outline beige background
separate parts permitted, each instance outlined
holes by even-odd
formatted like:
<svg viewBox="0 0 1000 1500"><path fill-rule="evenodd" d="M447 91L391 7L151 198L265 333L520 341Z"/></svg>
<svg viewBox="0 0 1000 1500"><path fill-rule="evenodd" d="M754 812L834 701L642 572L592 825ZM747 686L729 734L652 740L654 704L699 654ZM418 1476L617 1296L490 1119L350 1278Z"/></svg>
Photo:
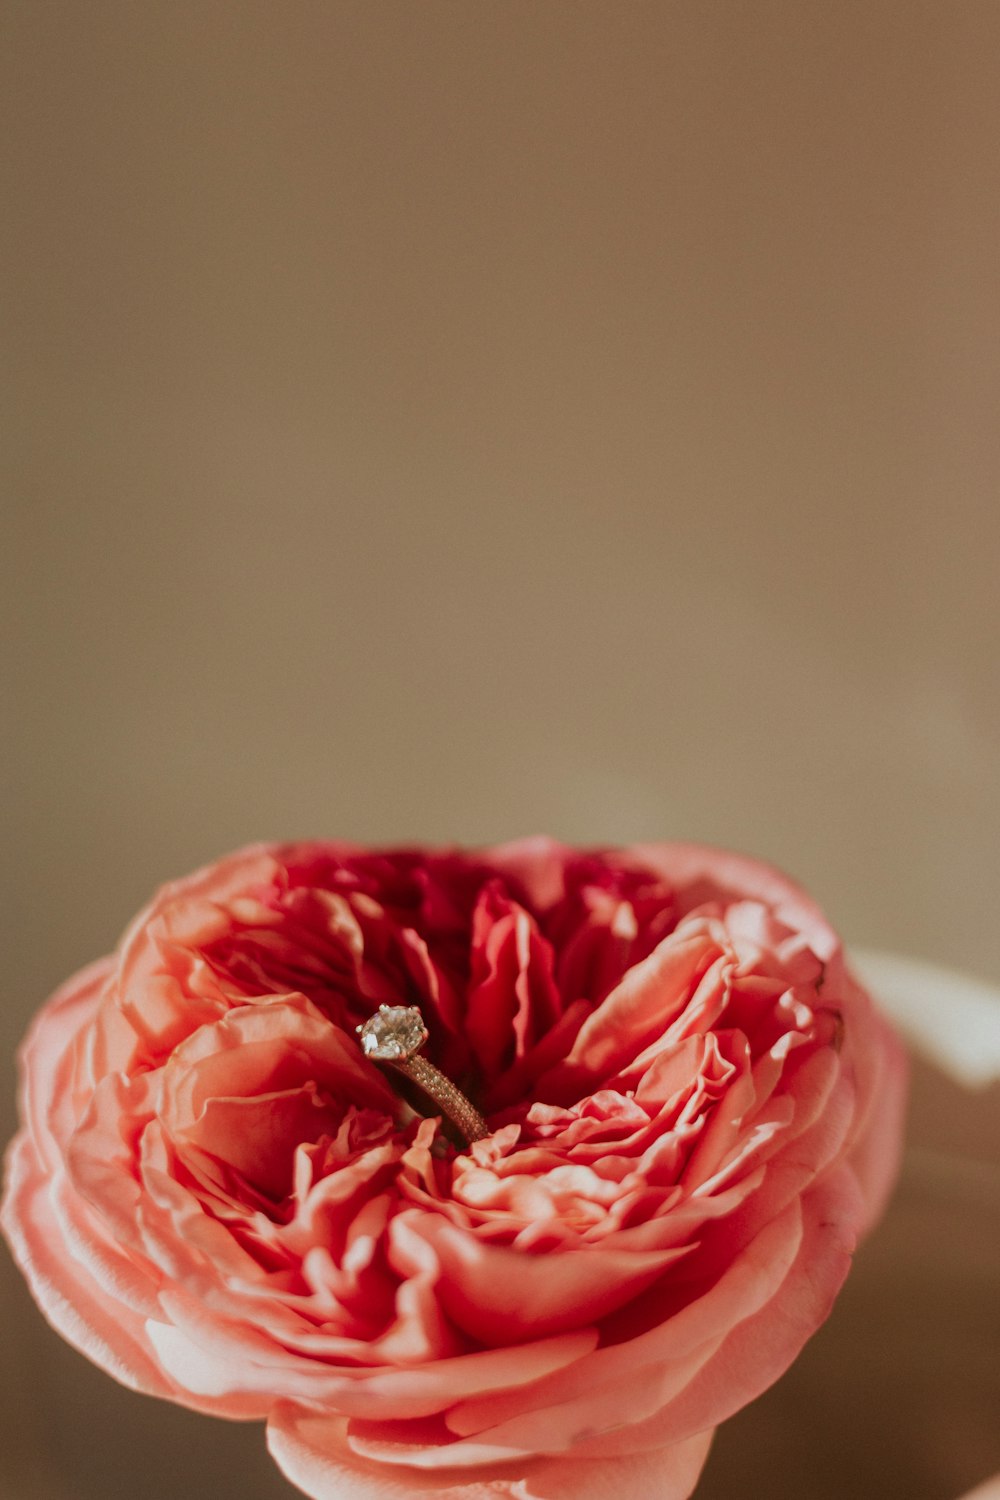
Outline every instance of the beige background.
<svg viewBox="0 0 1000 1500"><path fill-rule="evenodd" d="M109 945L154 884L246 840L297 835L476 841L543 829L579 842L684 835L774 858L812 887L850 938L1000 978L999 440L1000 4L789 0L265 3L261 0L3 0L4 288L7 716L4 1053L55 982ZM951 1327L966 1330L946 1388L988 1356L976 1297L933 1300L944 1262L932 1258L912 1285L897 1274L899 1246L930 1245L921 1164L834 1336L770 1409L719 1443L705 1496L783 1495L773 1464L812 1478L809 1493L943 1498L1000 1464L975 1399L930 1437L941 1373L919 1359ZM46 1333L5 1259L1 1479L6 1500L291 1495L259 1456L259 1436L128 1396ZM996 1114L925 1081L917 1131L956 1130L970 1155L1000 1161ZM892 1287L905 1353L870 1330ZM13 1130L12 1085L3 1086L0 1124ZM769 1461L746 1456L774 1430Z"/></svg>

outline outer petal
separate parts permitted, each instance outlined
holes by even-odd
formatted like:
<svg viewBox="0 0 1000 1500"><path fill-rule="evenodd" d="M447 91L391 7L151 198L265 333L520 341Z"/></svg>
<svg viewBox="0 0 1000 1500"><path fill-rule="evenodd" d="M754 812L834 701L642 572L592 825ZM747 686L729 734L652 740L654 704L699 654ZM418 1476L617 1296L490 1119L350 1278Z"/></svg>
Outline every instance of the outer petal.
<svg viewBox="0 0 1000 1500"><path fill-rule="evenodd" d="M680 1388L703 1366L734 1325L769 1306L801 1252L802 1232L798 1204L792 1204L758 1236L751 1248L728 1269L712 1289L639 1337L598 1349L586 1359L537 1383L532 1389L502 1393L485 1402L471 1393L447 1415L449 1429L460 1435L478 1435L529 1451L538 1446L542 1431L550 1452L568 1448L589 1429L626 1427L657 1411L662 1404L660 1389L668 1386L673 1372L678 1372Z"/></svg>
<svg viewBox="0 0 1000 1500"><path fill-rule="evenodd" d="M81 971L60 988L36 1018L20 1051L22 1111L27 1126L11 1143L6 1159L5 1190L0 1226L46 1320L72 1345L128 1387L182 1402L186 1397L160 1368L145 1339L141 1307L150 1305L156 1294L128 1258L89 1224L88 1209L77 1201L66 1176L63 1160L64 1145L75 1124L82 1093L76 1075L80 1039L96 1012L114 961L104 958Z"/></svg>
<svg viewBox="0 0 1000 1500"><path fill-rule="evenodd" d="M268 1448L284 1474L313 1500L404 1500L417 1494L432 1500L586 1500L688 1500L708 1455L713 1433L709 1430L669 1449L611 1460L541 1459L517 1465L490 1466L448 1475L397 1464L375 1463L358 1456L348 1445L346 1421L326 1418L287 1404L277 1407L268 1424Z"/></svg>
<svg viewBox="0 0 1000 1500"><path fill-rule="evenodd" d="M177 1297L169 1298L173 1323L148 1322L147 1333L165 1370L189 1393L191 1405L211 1413L222 1408L246 1416L263 1416L280 1397L358 1418L404 1420L434 1416L454 1404L456 1389L490 1400L490 1393L506 1394L586 1357L594 1347L596 1331L589 1329L514 1349L490 1350L406 1368L370 1369L338 1366L294 1356L208 1314L192 1304L185 1311Z"/></svg>
<svg viewBox="0 0 1000 1500"><path fill-rule="evenodd" d="M807 1341L825 1321L849 1269L863 1203L852 1173L846 1168L835 1172L802 1198L804 1235L796 1260L775 1297L752 1316L736 1324L713 1359L706 1364L676 1402L638 1426L582 1444L578 1452L608 1455L680 1442L735 1413L774 1383L789 1367Z"/></svg>
<svg viewBox="0 0 1000 1500"><path fill-rule="evenodd" d="M714 1431L710 1429L683 1442L664 1449L604 1459L558 1459L540 1464L515 1492L519 1500L587 1500L653 1500L685 1500L693 1493L709 1453Z"/></svg>
<svg viewBox="0 0 1000 1500"><path fill-rule="evenodd" d="M818 957L825 963L840 951L839 939L819 907L803 890L778 869L750 857L708 846L684 843L653 843L633 846L627 851L630 857L648 865L676 887L688 887L687 904L697 904L722 894L732 900L757 899L772 907L777 917L804 935Z"/></svg>
<svg viewBox="0 0 1000 1500"><path fill-rule="evenodd" d="M572 848L546 836L532 836L480 850L480 857L492 867L515 878L525 890L532 905L544 909L555 904L563 894L565 865L575 852Z"/></svg>
<svg viewBox="0 0 1000 1500"><path fill-rule="evenodd" d="M67 1252L53 1208L53 1197L61 1178L53 1178L41 1167L31 1139L24 1133L14 1141L7 1159L7 1190L1 1222L15 1259L22 1269L38 1305L53 1328L73 1346L129 1388L183 1402L183 1392L162 1372L145 1339L143 1320L124 1300L101 1287L81 1262Z"/></svg>
<svg viewBox="0 0 1000 1500"><path fill-rule="evenodd" d="M865 1209L860 1234L867 1234L881 1217L897 1178L904 1144L909 1065L903 1046L893 1031L877 1014L873 1014L865 1051L867 1065L859 1082L862 1104L854 1129L848 1158L864 1195Z"/></svg>
<svg viewBox="0 0 1000 1500"><path fill-rule="evenodd" d="M49 1171L58 1170L62 1164L64 1146L75 1125L79 1108L86 1098L78 1078L78 1050L100 1004L103 989L115 965L110 956L87 966L59 988L36 1016L26 1036L19 1053L21 1110L26 1129L30 1132Z"/></svg>

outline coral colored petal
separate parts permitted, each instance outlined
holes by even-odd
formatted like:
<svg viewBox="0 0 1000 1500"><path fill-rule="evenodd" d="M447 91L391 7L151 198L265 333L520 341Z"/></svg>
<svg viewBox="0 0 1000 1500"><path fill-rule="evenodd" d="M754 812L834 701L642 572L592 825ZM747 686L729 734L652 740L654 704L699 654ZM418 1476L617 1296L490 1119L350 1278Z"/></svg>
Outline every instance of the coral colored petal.
<svg viewBox="0 0 1000 1500"><path fill-rule="evenodd" d="M248 1420L266 1418L274 1403L275 1389L281 1382L281 1372L243 1360L229 1360L196 1343L180 1328L150 1319L145 1326L146 1336L164 1371L187 1393L188 1403L204 1413L236 1415ZM293 1390L300 1384L305 1388L294 1393L309 1396L308 1380L290 1382Z"/></svg>
<svg viewBox="0 0 1000 1500"><path fill-rule="evenodd" d="M72 1076L75 1050L87 1027L93 1020L101 999L103 987L114 967L114 959L104 958L82 970L61 987L35 1018L20 1049L20 1084L22 1115L49 1170L61 1168L63 1145L74 1125L77 1101Z"/></svg>
<svg viewBox="0 0 1000 1500"><path fill-rule="evenodd" d="M375 1463L350 1450L346 1422L325 1418L288 1405L277 1408L268 1423L267 1446L284 1474L313 1500L405 1500L412 1495L432 1500L605 1500L689 1500L706 1459L713 1435L711 1430L655 1454L644 1453L612 1460L540 1459L517 1465L503 1464L447 1473L397 1464Z"/></svg>
<svg viewBox="0 0 1000 1500"><path fill-rule="evenodd" d="M532 836L496 845L481 853L490 866L513 878L522 886L531 905L543 911L555 905L564 893L565 885L564 873L566 864L575 855L575 850L547 836Z"/></svg>
<svg viewBox="0 0 1000 1500"><path fill-rule="evenodd" d="M410 1218L412 1230L435 1248L441 1269L439 1296L450 1318L471 1337L493 1346L514 1343L535 1336L558 1333L593 1323L642 1294L670 1264L689 1254L689 1246L649 1251L633 1251L616 1246L615 1241L561 1253L556 1276L551 1254L532 1255L485 1242L439 1218Z"/></svg>
<svg viewBox="0 0 1000 1500"><path fill-rule="evenodd" d="M578 1460L568 1457L541 1463L515 1492L516 1500L687 1500L694 1491L708 1455L714 1432L710 1429L675 1445L655 1451L623 1455L608 1459Z"/></svg>
<svg viewBox="0 0 1000 1500"><path fill-rule="evenodd" d="M676 1401L634 1428L579 1444L581 1456L613 1456L680 1442L731 1415L763 1392L782 1375L825 1320L849 1268L863 1203L853 1173L843 1167L814 1188L802 1200L804 1231L799 1253L775 1295L753 1315L737 1323L718 1350Z"/></svg>
<svg viewBox="0 0 1000 1500"><path fill-rule="evenodd" d="M337 1410L359 1417L389 1417L406 1419L428 1416L443 1412L454 1404L456 1391L495 1400L497 1395L531 1385L557 1370L575 1366L592 1353L598 1340L596 1329L588 1328L534 1343L474 1353L415 1367L354 1372L354 1379L337 1394Z"/></svg>
<svg viewBox="0 0 1000 1500"><path fill-rule="evenodd" d="M26 1277L37 1303L53 1328L78 1350L129 1388L176 1400L183 1400L183 1392L162 1372L145 1338L142 1318L100 1286L86 1268L70 1258L62 1242L51 1202L54 1184L40 1169L31 1140L24 1135L15 1139L7 1159L7 1192L1 1223L14 1257Z"/></svg>
<svg viewBox="0 0 1000 1500"><path fill-rule="evenodd" d="M642 1338L601 1349L576 1366L556 1373L529 1390L502 1394L490 1401L471 1399L462 1402L446 1415L447 1427L456 1434L473 1436L523 1451L563 1452L590 1436L626 1425L628 1430L659 1411L710 1361L734 1325L749 1319L769 1304L801 1252L801 1221L797 1204L790 1205L710 1291Z"/></svg>
<svg viewBox="0 0 1000 1500"><path fill-rule="evenodd" d="M324 1403L335 1412L368 1418L414 1419L437 1414L454 1404L456 1388L489 1399L488 1393L531 1382L585 1357L594 1347L596 1335L592 1329L510 1350L489 1351L403 1369L336 1365L299 1357L263 1339L258 1332L226 1323L193 1305L185 1306L174 1296L163 1297L171 1322L149 1322L146 1334L168 1374L197 1397L203 1410L215 1409L208 1404L221 1398L262 1416L273 1402L282 1398L315 1404Z"/></svg>
<svg viewBox="0 0 1000 1500"><path fill-rule="evenodd" d="M342 1419L319 1416L283 1403L272 1412L267 1429L267 1448L284 1475L313 1500L406 1500L418 1494L428 1500L496 1500L505 1496L512 1500L517 1492L500 1484L496 1470L480 1475L467 1473L448 1482L439 1474L424 1474L407 1467L371 1463L351 1452L346 1440L347 1423ZM509 1482L512 1486L518 1476L511 1474Z"/></svg>
<svg viewBox="0 0 1000 1500"><path fill-rule="evenodd" d="M865 1213L860 1233L866 1234L881 1217L898 1174L905 1135L904 1120L907 1097L908 1063L902 1043L878 1014L871 1014L871 1035L865 1048L866 1074L862 1082L864 1106L854 1124L849 1158L864 1195Z"/></svg>
<svg viewBox="0 0 1000 1500"><path fill-rule="evenodd" d="M608 1076L633 1058L649 1041L662 1034L686 1006L699 980L718 956L717 948L700 928L687 934L679 932L664 939L651 955L632 968L583 1025L566 1060L567 1071L576 1068L595 1077Z"/></svg>

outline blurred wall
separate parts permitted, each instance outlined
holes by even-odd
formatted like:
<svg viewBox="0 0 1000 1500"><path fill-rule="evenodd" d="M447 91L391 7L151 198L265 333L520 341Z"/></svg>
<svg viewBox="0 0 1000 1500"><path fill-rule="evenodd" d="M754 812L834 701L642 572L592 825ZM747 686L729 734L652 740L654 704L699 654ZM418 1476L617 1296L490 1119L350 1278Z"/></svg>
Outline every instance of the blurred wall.
<svg viewBox="0 0 1000 1500"><path fill-rule="evenodd" d="M106 949L155 884L241 842L287 836L483 841L543 829L577 842L680 836L733 845L776 860L811 886L852 941L902 950L999 979L1000 657L997 391L1000 372L1000 6L959 0L775 0L365 3L3 0L6 550L5 980L0 1043L8 1056L35 1006L70 970ZM72 1500L32 1432L39 1387L80 1426L120 1397L123 1424L160 1420L48 1340L6 1268L7 1327L23 1328L8 1377L26 1472L46 1500ZM195 1441L253 1445L246 1434L190 1422ZM12 1085L0 1097L4 1136L14 1127ZM112 1494L114 1469L85 1494Z"/></svg>

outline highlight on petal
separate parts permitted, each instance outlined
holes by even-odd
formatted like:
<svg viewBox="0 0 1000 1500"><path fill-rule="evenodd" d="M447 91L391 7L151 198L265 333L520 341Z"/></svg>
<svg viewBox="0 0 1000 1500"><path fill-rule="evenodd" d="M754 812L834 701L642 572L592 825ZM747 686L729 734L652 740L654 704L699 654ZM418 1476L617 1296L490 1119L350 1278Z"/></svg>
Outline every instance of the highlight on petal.
<svg viewBox="0 0 1000 1500"><path fill-rule="evenodd" d="M347 1421L341 1418L324 1416L281 1403L272 1412L267 1425L267 1448L286 1477L313 1500L406 1500L409 1496L422 1495L440 1500L496 1500L497 1495L514 1497L517 1477L512 1471L499 1478L494 1468L482 1473L467 1471L459 1477L422 1472L406 1467L368 1461L351 1451L347 1441Z"/></svg>
<svg viewBox="0 0 1000 1500"><path fill-rule="evenodd" d="M677 1444L654 1451L637 1452L604 1460L563 1458L541 1464L521 1482L517 1500L605 1500L609 1496L622 1500L686 1500L694 1492L711 1447L714 1431L710 1429Z"/></svg>

